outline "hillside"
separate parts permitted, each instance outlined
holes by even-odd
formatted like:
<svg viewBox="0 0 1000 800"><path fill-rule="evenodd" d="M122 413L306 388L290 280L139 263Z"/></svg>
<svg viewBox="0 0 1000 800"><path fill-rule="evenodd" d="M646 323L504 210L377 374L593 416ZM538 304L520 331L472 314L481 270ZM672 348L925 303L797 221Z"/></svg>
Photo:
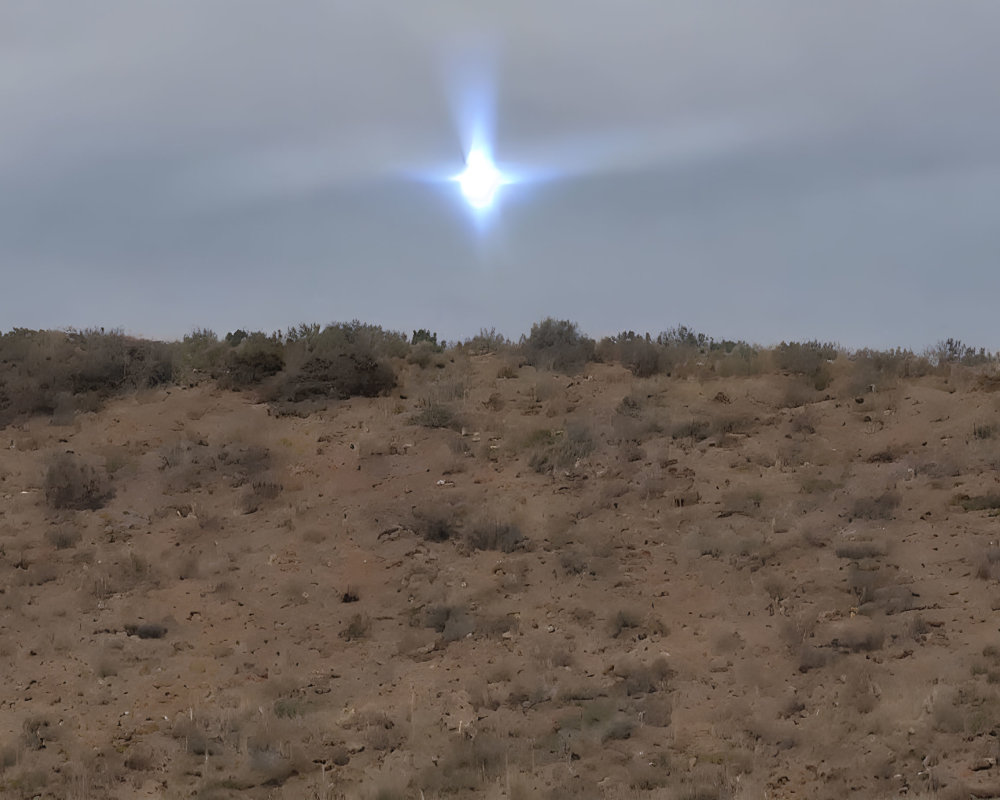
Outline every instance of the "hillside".
<svg viewBox="0 0 1000 800"><path fill-rule="evenodd" d="M575 376L537 369L512 355L451 352L425 365L397 360L397 385L385 394L302 405L271 402L206 381L150 387L74 413L30 416L5 428L0 461L0 796L16 798L671 798L863 798L1000 796L1000 628L1000 549L997 531L1000 399L973 370L958 367L862 388L839 360L824 390L787 371L728 377L679 371L640 378L617 363L589 363Z"/></svg>

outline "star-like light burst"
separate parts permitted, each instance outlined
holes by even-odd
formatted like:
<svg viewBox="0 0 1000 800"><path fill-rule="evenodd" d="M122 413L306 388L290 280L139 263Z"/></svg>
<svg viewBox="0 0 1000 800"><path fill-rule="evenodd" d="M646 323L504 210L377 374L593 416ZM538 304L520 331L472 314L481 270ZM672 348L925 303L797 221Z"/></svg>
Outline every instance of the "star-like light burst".
<svg viewBox="0 0 1000 800"><path fill-rule="evenodd" d="M486 152L480 149L474 149L467 155L465 171L454 178L459 184L463 194L469 204L473 209L482 210L488 209L493 203L499 189L506 181L504 176L492 161Z"/></svg>

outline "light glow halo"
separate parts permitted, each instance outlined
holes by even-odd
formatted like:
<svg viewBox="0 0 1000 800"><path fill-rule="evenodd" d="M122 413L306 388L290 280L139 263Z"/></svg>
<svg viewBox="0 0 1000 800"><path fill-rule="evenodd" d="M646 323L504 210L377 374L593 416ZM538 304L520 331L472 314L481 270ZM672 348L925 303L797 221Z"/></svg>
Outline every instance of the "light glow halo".
<svg viewBox="0 0 1000 800"><path fill-rule="evenodd" d="M487 209L492 204L498 190L505 181L503 175L484 151L480 149L472 149L466 160L466 170L456 178L467 201L474 209Z"/></svg>

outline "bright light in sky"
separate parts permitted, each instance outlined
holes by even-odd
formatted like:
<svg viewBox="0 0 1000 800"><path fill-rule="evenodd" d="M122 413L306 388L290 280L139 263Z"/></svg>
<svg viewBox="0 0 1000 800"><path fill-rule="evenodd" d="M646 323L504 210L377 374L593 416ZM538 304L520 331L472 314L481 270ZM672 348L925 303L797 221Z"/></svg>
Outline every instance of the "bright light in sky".
<svg viewBox="0 0 1000 800"><path fill-rule="evenodd" d="M493 201L497 191L504 181L501 173L486 154L480 150L472 150L469 154L466 161L466 169L457 179L467 201L473 208L482 209L489 207Z"/></svg>

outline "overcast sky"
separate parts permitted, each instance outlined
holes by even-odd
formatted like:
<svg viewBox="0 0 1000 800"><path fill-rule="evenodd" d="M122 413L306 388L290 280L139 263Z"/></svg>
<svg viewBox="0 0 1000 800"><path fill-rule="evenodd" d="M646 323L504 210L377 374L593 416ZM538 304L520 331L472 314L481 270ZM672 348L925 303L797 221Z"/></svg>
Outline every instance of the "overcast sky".
<svg viewBox="0 0 1000 800"><path fill-rule="evenodd" d="M516 337L545 315L574 319L594 337L626 329L656 332L683 323L719 338L835 340L849 346L924 346L951 335L978 346L1000 349L1000 3L982 0L707 3L702 0L295 0L175 0L149 3L132 0L2 0L0 24L0 327L119 326L139 335L178 338L195 327L274 329L306 321L365 320L396 329L430 328L453 340L491 326ZM504 187L487 219L472 216L455 184L434 179L461 171L468 139L477 126L488 132L499 163L528 181Z"/></svg>

